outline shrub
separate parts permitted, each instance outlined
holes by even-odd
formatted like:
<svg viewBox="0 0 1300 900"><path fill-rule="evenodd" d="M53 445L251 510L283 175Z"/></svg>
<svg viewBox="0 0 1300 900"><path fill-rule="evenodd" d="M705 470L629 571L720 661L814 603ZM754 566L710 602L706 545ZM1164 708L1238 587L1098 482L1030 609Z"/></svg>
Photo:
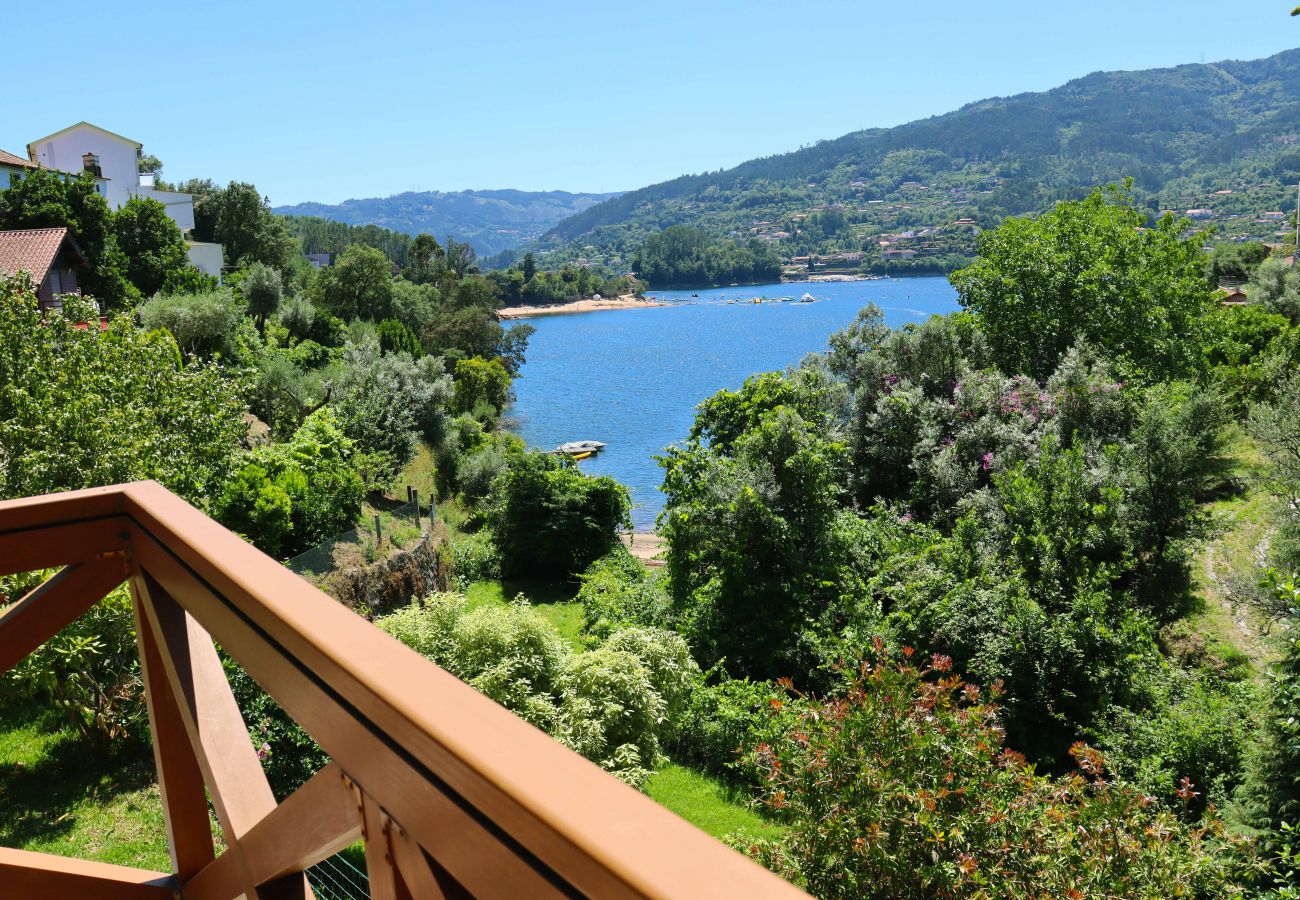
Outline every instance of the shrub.
<svg viewBox="0 0 1300 900"><path fill-rule="evenodd" d="M635 654L605 645L594 650L571 655L565 673L570 691L566 711L569 738L579 752L610 770L652 768L662 762L659 737L666 710L665 699L655 691L650 673Z"/></svg>
<svg viewBox="0 0 1300 900"><path fill-rule="evenodd" d="M457 473L461 496L469 506L476 506L489 496L497 479L505 473L512 461L520 455L523 449L523 442L514 436L498 433L487 437L482 446L465 456L458 467Z"/></svg>
<svg viewBox="0 0 1300 900"><path fill-rule="evenodd" d="M258 448L248 454L249 461L225 487L213 506L214 515L228 527L239 532L265 552L274 555L293 555L353 527L360 516L364 485L354 466L356 461L352 442L344 436L328 407L310 415L287 442Z"/></svg>
<svg viewBox="0 0 1300 900"><path fill-rule="evenodd" d="M592 563L581 577L581 585L576 598L583 608L585 632L599 639L606 639L617 630L626 626L652 626L665 629L672 622L671 607L662 573L648 571L645 565L620 545L611 552Z"/></svg>
<svg viewBox="0 0 1300 900"><path fill-rule="evenodd" d="M671 736L669 749L675 760L729 780L752 780L752 768L743 764L743 757L761 742L774 740L780 732L779 718L771 714L783 693L772 682L755 682L744 679L729 679L715 669L700 680L689 694L686 706Z"/></svg>
<svg viewBox="0 0 1300 900"><path fill-rule="evenodd" d="M231 355L234 350L233 339L242 316L242 305L227 288L220 288L193 295L157 295L142 305L136 311L145 330L164 329L172 335L187 358L208 358L217 354Z"/></svg>
<svg viewBox="0 0 1300 900"><path fill-rule="evenodd" d="M482 531L456 539L452 544L453 573L457 583L462 589L475 581L500 578L501 565L500 554L490 536Z"/></svg>
<svg viewBox="0 0 1300 900"><path fill-rule="evenodd" d="M616 644L586 652L572 652L548 623L525 603L467 611L464 598L453 594L437 594L376 620L376 625L523 718L629 783L639 784L661 757L661 747L670 730L667 712L682 705L693 671L679 637L648 631L624 634Z"/></svg>
<svg viewBox="0 0 1300 900"><path fill-rule="evenodd" d="M466 614L457 621L454 631L455 649L452 670L472 686L533 724L548 731L555 731L565 691L567 652L556 632L538 613L523 604L509 607L481 607Z"/></svg>
<svg viewBox="0 0 1300 900"><path fill-rule="evenodd" d="M284 799L330 761L328 756L302 728L237 664L223 654L222 660L226 675L270 785L277 798Z"/></svg>
<svg viewBox="0 0 1300 900"><path fill-rule="evenodd" d="M913 664L910 649L894 656L878 641L874 653L848 671L842 692L819 700L793 694L794 719L777 740L756 747L747 760L763 783L763 803L791 826L783 843L752 845L749 852L821 898L926 897L1244 896L1246 880L1260 869L1246 845L1227 836L1212 813L1195 827L1138 792L1108 778L1103 755L1081 743L1070 749L1079 771L1059 779L1042 778L1019 754L1004 749L994 701L1000 692L995 684L986 701L980 689L953 674L946 656ZM1186 800L1196 793L1185 781L1178 790Z"/></svg>
<svg viewBox="0 0 1300 900"><path fill-rule="evenodd" d="M292 502L284 489L273 481L266 468L256 463L248 463L225 485L221 494L214 500L213 513L222 524L240 534L266 553L278 557L292 526Z"/></svg>
<svg viewBox="0 0 1300 900"><path fill-rule="evenodd" d="M142 738L147 724L131 597L126 587L122 585L16 665L6 676L11 686L21 695L54 704L82 737L101 751L112 741L128 736ZM53 572L12 576L0 580L5 598L20 596Z"/></svg>
<svg viewBox="0 0 1300 900"><path fill-rule="evenodd" d="M590 477L553 455L532 451L522 454L495 484L485 518L502 555L503 575L525 574L568 577L581 571L617 544L619 529L629 527L630 502L626 488L608 476Z"/></svg>
<svg viewBox="0 0 1300 900"><path fill-rule="evenodd" d="M422 348L414 332L404 323L395 319L386 319L378 324L376 331L381 350L385 353L396 353L403 352L417 358L423 354Z"/></svg>
<svg viewBox="0 0 1300 900"><path fill-rule="evenodd" d="M663 699L663 710L658 724L671 729L678 723L693 690L700 678L700 673L683 638L676 633L655 628L634 627L618 630L601 645L606 649L629 653L636 657L646 669L652 689Z"/></svg>

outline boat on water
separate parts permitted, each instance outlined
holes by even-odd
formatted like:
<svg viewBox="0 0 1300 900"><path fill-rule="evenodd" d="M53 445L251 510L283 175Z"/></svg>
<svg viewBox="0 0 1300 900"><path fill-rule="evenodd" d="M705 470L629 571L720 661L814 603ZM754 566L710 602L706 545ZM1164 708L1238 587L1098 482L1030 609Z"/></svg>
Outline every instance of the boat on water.
<svg viewBox="0 0 1300 900"><path fill-rule="evenodd" d="M566 442L558 446L553 453L569 456L575 459L585 459L597 453L607 445L603 442L588 440Z"/></svg>
<svg viewBox="0 0 1300 900"><path fill-rule="evenodd" d="M794 302L795 298L791 296L782 296L774 299L776 300L774 301L783 303L788 302Z"/></svg>
<svg viewBox="0 0 1300 900"><path fill-rule="evenodd" d="M799 300L799 302L804 303L808 303L815 302L816 298L809 293L805 292Z"/></svg>
<svg viewBox="0 0 1300 900"><path fill-rule="evenodd" d="M581 461L595 455L595 451L584 451L577 453L569 454L569 458L575 461Z"/></svg>

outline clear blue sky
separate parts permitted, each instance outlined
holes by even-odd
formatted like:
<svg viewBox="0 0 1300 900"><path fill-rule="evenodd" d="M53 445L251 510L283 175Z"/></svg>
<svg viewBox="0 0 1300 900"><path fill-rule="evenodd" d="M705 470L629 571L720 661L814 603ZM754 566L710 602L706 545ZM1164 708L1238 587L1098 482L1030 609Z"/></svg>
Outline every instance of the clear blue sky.
<svg viewBox="0 0 1300 900"><path fill-rule="evenodd" d="M1088 2L880 2L876 0L588 2L359 2L351 0L107 4L72 1L54 9L22 2L0 16L7 86L0 104L0 148L23 154L27 142L83 118L134 138L165 162L167 177L252 180L275 204L384 195L412 189L513 188L605 191L634 188L685 173L717 169L865 127L886 126L948 111L971 100L1051 87L1090 71L1262 57L1300 44L1300 20L1287 17L1293 0L1092 0Z"/></svg>

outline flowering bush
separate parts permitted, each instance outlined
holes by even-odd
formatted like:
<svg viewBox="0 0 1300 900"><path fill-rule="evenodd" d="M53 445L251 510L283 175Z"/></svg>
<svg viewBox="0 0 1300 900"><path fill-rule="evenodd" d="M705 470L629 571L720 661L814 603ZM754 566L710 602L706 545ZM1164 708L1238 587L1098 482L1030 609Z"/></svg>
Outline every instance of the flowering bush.
<svg viewBox="0 0 1300 900"><path fill-rule="evenodd" d="M747 760L763 783L762 800L767 808L790 823L786 839L747 846L749 853L821 898L1025 897L1239 897L1258 864L1247 844L1227 836L1212 810L1196 826L1150 797L1109 779L1103 754L1079 742L1070 749L1078 771L1056 780L1038 775L1022 756L1004 748L996 701L1000 685L985 692L951 672L951 661L942 655L916 662L909 647L894 655L877 639L869 657L848 671L844 690L826 699L805 698L791 689L788 701L773 700L773 715L790 716L786 702L797 709L779 739L756 747ZM1178 788L1178 801L1189 804L1199 793L1185 780Z"/></svg>

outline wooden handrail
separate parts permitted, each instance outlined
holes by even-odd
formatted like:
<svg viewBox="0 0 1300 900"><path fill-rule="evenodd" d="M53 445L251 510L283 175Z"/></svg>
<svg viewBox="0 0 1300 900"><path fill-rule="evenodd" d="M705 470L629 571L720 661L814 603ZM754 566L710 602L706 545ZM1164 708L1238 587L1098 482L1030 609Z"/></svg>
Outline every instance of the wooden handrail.
<svg viewBox="0 0 1300 900"><path fill-rule="evenodd" d="M365 841L373 896L794 897L803 893L665 810L381 631L154 482L144 482L0 503L0 575L66 565L60 582L0 611L0 671L29 652L124 578L131 583L175 882L180 897L193 898L311 896L301 871L361 835ZM216 657L214 640L321 745L333 762L294 795L275 805ZM203 786L213 802L228 850L214 859ZM147 891L157 891L157 873L146 873ZM32 861L24 856L24 878L34 878ZM132 888L118 877L112 897ZM0 856L0 884L5 877L6 857Z"/></svg>

